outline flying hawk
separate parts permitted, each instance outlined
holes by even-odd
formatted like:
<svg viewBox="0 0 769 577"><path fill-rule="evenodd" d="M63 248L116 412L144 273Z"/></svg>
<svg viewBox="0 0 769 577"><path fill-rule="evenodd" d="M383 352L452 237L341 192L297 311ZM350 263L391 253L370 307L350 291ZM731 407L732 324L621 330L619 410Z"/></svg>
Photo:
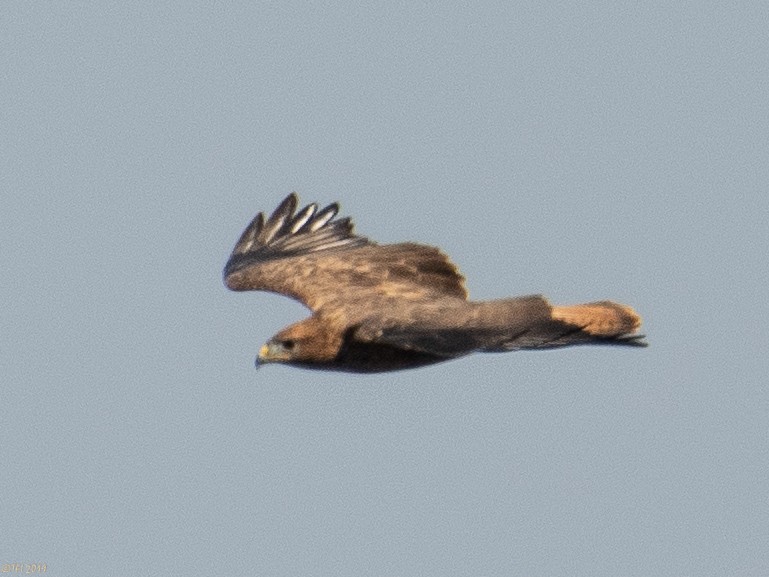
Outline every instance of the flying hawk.
<svg viewBox="0 0 769 577"><path fill-rule="evenodd" d="M567 306L552 306L543 296L537 295L486 301L469 301L463 277L445 254L435 247L412 243L381 245L354 233L351 218L335 218L340 207L335 203L320 210L312 203L297 212L298 197L292 192L267 219L260 212L241 235L224 269L224 282L231 291L264 290L295 298L311 309L313 315L280 331L260 348L256 364L276 362L307 368L369 373L413 368L454 359L476 352L500 352L524 349L541 349L584 344L647 346L636 332L642 321L631 307L609 301Z"/></svg>

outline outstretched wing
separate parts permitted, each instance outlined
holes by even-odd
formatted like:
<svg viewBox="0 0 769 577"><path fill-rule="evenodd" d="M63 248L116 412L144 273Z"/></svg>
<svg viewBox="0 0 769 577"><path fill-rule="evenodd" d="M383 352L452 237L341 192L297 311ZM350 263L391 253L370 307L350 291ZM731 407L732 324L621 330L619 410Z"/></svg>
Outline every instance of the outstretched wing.
<svg viewBox="0 0 769 577"><path fill-rule="evenodd" d="M354 234L350 217L335 219L339 206L332 204L319 211L317 204L311 204L297 212L298 197L292 192L267 219L260 212L241 235L224 270L224 281L227 287L235 291L262 290L283 294L299 300L314 311L332 308L348 308L381 299L416 300L433 298L437 296L466 299L464 280L455 267L441 251L433 247L409 243L390 245L378 245L364 237Z"/></svg>

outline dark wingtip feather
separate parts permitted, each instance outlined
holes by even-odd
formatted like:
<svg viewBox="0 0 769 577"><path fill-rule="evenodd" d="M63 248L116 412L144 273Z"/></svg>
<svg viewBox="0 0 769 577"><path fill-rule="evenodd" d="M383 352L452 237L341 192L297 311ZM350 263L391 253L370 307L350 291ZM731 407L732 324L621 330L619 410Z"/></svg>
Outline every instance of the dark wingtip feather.
<svg viewBox="0 0 769 577"><path fill-rule="evenodd" d="M306 253L350 248L371 243L366 238L355 235L353 231L353 225L349 217L334 219L339 211L339 205L333 202L319 211L316 203L309 204L298 212L299 200L297 194L292 192L278 206L266 220L261 212L254 218L239 239L224 270L225 282L230 274L247 266L268 260L288 257Z"/></svg>
<svg viewBox="0 0 769 577"><path fill-rule="evenodd" d="M290 234L296 234L302 230L315 214L317 210L317 204L312 203L300 211L295 217L291 219L289 230Z"/></svg>
<svg viewBox="0 0 769 577"><path fill-rule="evenodd" d="M271 216L271 220L277 217L286 215L289 216L294 213L299 202L298 195L294 192L292 192L280 203Z"/></svg>
<svg viewBox="0 0 769 577"><path fill-rule="evenodd" d="M247 252L251 247L255 239L261 233L265 222L264 215L261 211L252 220L243 232L237 242L233 251L233 254L241 254Z"/></svg>
<svg viewBox="0 0 769 577"><path fill-rule="evenodd" d="M257 237L257 242L262 245L268 245L275 237L279 235L291 220L298 204L298 197L294 192L287 196L273 212L267 221Z"/></svg>
<svg viewBox="0 0 769 577"><path fill-rule="evenodd" d="M332 203L319 212L315 217L309 228L312 231L318 230L323 227L337 215L340 207L338 203ZM350 221L349 216L345 219L341 219L337 222L342 222L343 220Z"/></svg>

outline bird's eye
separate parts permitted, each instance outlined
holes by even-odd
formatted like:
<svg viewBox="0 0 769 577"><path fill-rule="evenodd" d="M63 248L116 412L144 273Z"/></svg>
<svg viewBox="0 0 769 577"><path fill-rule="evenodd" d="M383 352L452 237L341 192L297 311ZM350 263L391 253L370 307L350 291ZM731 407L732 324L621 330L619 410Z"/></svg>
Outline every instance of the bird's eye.
<svg viewBox="0 0 769 577"><path fill-rule="evenodd" d="M281 342L281 346L282 345L284 349L289 350L289 351L294 349L295 345L295 341L290 339Z"/></svg>

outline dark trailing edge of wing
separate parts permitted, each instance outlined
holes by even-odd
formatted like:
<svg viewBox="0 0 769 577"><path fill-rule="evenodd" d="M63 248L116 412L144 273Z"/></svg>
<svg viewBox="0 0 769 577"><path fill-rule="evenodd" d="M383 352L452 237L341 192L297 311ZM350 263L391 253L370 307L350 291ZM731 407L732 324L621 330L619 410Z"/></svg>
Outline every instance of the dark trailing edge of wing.
<svg viewBox="0 0 769 577"><path fill-rule="evenodd" d="M367 238L355 235L353 231L353 224L349 217L335 219L340 207L336 202L320 210L315 202L296 212L299 197L294 193L290 193L267 220L260 211L247 227L236 244L224 270L225 279L231 274L247 266L261 262L314 252L350 248L372 244Z"/></svg>

